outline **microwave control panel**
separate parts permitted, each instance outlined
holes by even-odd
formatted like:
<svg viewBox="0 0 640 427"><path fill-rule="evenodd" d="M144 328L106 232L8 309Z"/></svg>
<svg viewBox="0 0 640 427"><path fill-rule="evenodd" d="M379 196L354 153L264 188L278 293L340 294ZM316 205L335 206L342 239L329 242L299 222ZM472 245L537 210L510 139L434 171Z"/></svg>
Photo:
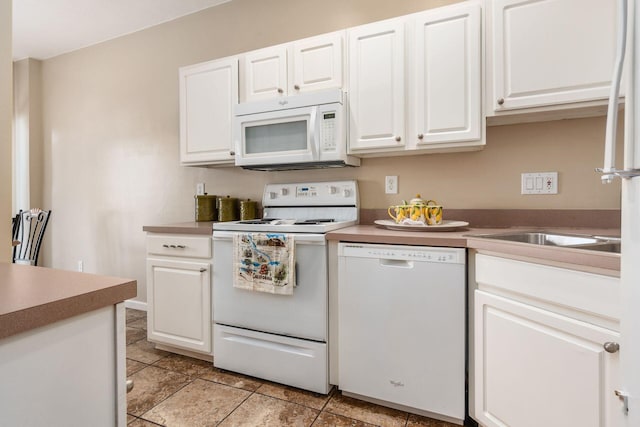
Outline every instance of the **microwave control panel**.
<svg viewBox="0 0 640 427"><path fill-rule="evenodd" d="M322 122L321 125L321 150L327 152L336 150L337 129L336 128L336 112L334 111L320 113Z"/></svg>

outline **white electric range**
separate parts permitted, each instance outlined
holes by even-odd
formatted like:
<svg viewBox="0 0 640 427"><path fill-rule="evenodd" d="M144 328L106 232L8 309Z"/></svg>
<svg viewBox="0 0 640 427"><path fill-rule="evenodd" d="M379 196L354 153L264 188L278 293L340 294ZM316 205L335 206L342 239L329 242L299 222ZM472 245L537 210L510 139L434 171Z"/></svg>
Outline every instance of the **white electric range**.
<svg viewBox="0 0 640 427"><path fill-rule="evenodd" d="M262 200L264 215L260 220L224 222L213 224L214 255L213 282L213 326L214 366L225 369L320 393L330 392L328 365L328 266L325 233L358 223L359 198L357 181L344 181L280 184L266 184ZM296 284L291 295L281 295L240 289L233 286L234 270L234 237L249 233L283 234L295 242L295 270Z"/></svg>

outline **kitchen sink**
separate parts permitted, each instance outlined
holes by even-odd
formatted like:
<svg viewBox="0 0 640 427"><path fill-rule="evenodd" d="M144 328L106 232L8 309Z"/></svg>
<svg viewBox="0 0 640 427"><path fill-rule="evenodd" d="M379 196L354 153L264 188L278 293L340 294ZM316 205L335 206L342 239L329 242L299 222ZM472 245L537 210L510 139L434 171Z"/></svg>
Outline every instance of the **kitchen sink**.
<svg viewBox="0 0 640 427"><path fill-rule="evenodd" d="M609 241L602 243L584 245L579 247L580 249L591 250L613 253L620 253L621 247L620 241L616 239L616 240Z"/></svg>
<svg viewBox="0 0 640 427"><path fill-rule="evenodd" d="M612 237L594 236L538 231L519 231L504 233L472 236L483 238L545 246L550 246L567 247L580 249L614 253L620 253L620 239Z"/></svg>
<svg viewBox="0 0 640 427"><path fill-rule="evenodd" d="M513 232L506 233L478 236L477 237L525 243L548 246L564 246L589 245L608 242L607 240L599 237L565 234L541 232Z"/></svg>

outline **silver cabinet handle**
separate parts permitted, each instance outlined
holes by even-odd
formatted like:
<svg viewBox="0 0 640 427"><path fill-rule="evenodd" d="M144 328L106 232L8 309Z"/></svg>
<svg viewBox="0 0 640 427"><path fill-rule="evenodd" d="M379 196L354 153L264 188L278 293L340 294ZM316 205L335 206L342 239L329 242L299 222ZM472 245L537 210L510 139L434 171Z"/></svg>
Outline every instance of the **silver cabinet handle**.
<svg viewBox="0 0 640 427"><path fill-rule="evenodd" d="M231 151L228 153L232 156L235 156L235 151Z"/></svg>
<svg viewBox="0 0 640 427"><path fill-rule="evenodd" d="M200 268L199 271L200 272L202 272L200 273L204 272L208 270L205 268Z"/></svg>
<svg viewBox="0 0 640 427"><path fill-rule="evenodd" d="M175 245L163 244L162 247L167 248L176 248L183 249L187 247L184 245Z"/></svg>
<svg viewBox="0 0 640 427"><path fill-rule="evenodd" d="M295 91L296 90L300 90L300 86L296 84L294 86Z"/></svg>
<svg viewBox="0 0 640 427"><path fill-rule="evenodd" d="M422 133L417 135L418 139L422 140L424 137L424 136Z"/></svg>
<svg viewBox="0 0 640 427"><path fill-rule="evenodd" d="M603 345L605 351L606 351L609 353L615 353L619 351L620 347L620 346L618 343L614 342L605 342Z"/></svg>
<svg viewBox="0 0 640 427"><path fill-rule="evenodd" d="M400 136L396 136L395 139L395 141L399 142L401 141L401 137Z"/></svg>
<svg viewBox="0 0 640 427"><path fill-rule="evenodd" d="M497 100L497 104L499 105L503 105L505 101L504 98L500 98Z"/></svg>
<svg viewBox="0 0 640 427"><path fill-rule="evenodd" d="M284 92L282 88L278 88L277 91L278 93L282 94Z"/></svg>

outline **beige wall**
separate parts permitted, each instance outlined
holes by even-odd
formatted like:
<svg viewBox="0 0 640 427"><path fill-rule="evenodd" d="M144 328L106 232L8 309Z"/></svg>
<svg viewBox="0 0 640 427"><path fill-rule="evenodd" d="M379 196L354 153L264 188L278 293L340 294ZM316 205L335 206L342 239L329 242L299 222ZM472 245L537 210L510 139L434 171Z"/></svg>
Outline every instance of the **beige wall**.
<svg viewBox="0 0 640 427"><path fill-rule="evenodd" d="M11 261L11 247L10 243L11 237L12 195L12 88L12 23L11 0L0 0L0 225L0 261Z"/></svg>
<svg viewBox="0 0 640 427"><path fill-rule="evenodd" d="M18 159L20 150L18 146L26 145L28 163L25 168L28 181L28 196L23 205L19 205L20 198L16 197L16 192L22 192L23 189L14 188L14 210L36 208L47 208L42 205L43 179L43 152L41 107L42 109L41 86L41 61L33 59L25 59L13 63L14 99L14 153L16 157L14 164L14 169L18 169L18 163L23 159ZM19 187L20 180L14 174L14 186Z"/></svg>
<svg viewBox="0 0 640 427"><path fill-rule="evenodd" d="M192 220L195 183L206 182L208 193L259 199L265 182L351 178L359 179L363 208L381 208L419 193L452 208L592 208L615 209L619 207L619 186L603 187L593 169L601 163L604 122L602 118L572 120L488 128L487 149L478 152L387 158L364 159L360 168L268 173L229 168L212 169L179 167L178 130L178 67L291 40L446 4L454 1L405 0L397 3L384 0L303 0L236 0L221 6L118 39L42 62L45 155L44 204L53 208L45 260L46 265L75 270L78 260L84 260L85 271L136 278L139 283L139 299L145 301L145 239L141 226ZM561 193L556 196L520 196L520 172L559 171ZM400 194L391 196L384 194L384 175L399 175Z"/></svg>

